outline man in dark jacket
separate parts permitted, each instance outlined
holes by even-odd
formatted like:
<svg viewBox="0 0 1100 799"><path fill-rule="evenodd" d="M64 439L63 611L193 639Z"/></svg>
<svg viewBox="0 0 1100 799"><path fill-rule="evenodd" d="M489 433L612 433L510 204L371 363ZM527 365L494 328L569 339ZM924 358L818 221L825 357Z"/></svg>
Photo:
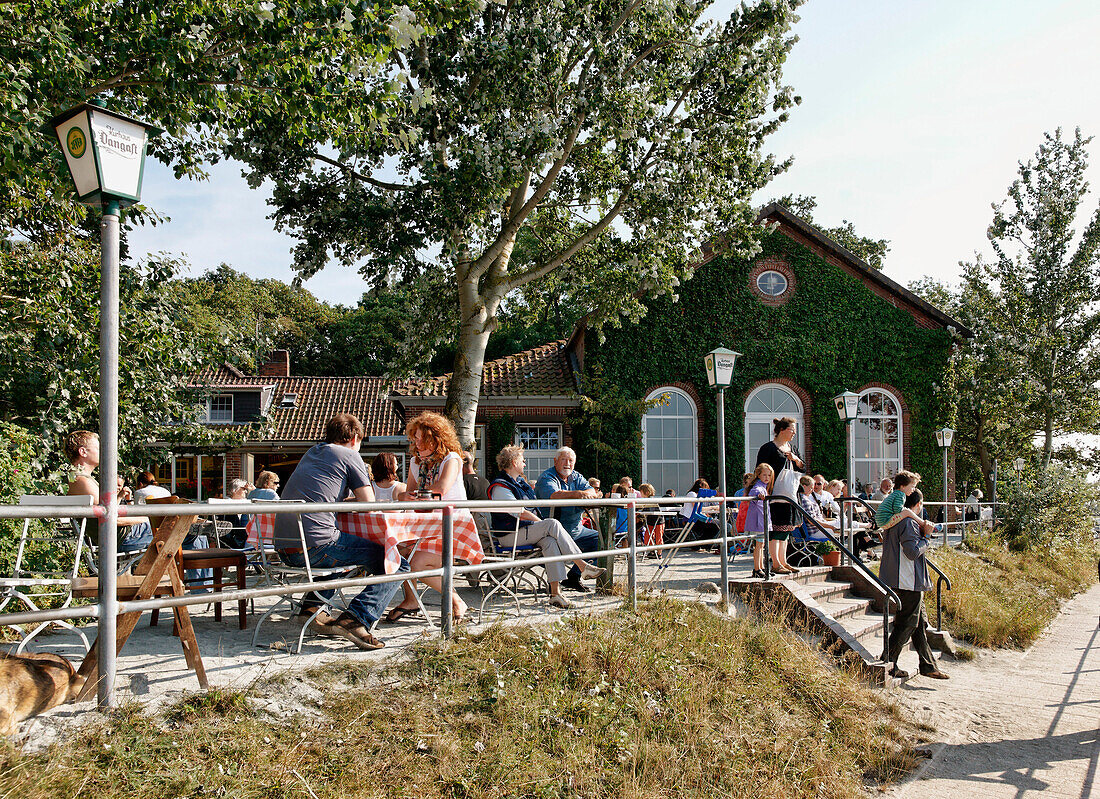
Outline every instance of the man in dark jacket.
<svg viewBox="0 0 1100 799"><path fill-rule="evenodd" d="M920 675L936 679L948 679L947 675L939 670L927 638L927 620L923 605L923 593L932 587L924 554L930 545L928 539L923 535L920 524L912 517L907 516L884 532L880 572L880 578L897 593L902 603L895 615L883 658L892 665L889 672L891 676L906 679L909 675L898 667L897 662L903 647L911 638L918 654ZM923 497L918 488L906 498L904 505L920 517L923 508Z"/></svg>

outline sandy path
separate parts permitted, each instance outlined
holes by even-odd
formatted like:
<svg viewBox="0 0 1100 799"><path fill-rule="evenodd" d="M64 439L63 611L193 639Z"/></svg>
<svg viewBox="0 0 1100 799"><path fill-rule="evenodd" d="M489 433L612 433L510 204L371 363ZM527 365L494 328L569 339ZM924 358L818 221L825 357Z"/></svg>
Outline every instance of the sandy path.
<svg viewBox="0 0 1100 799"><path fill-rule="evenodd" d="M941 744L933 747L934 756L911 780L887 793L896 799L1005 798L1021 799L1041 794L1047 799L1087 799L1100 796L1100 681L1100 586L1096 586L1068 603L1040 640L1026 652L990 652L969 663L954 663L948 658L941 665L953 678L946 682L917 679L893 691L901 703L910 709L915 718L936 726ZM902 667L916 669L916 655L907 651Z"/></svg>

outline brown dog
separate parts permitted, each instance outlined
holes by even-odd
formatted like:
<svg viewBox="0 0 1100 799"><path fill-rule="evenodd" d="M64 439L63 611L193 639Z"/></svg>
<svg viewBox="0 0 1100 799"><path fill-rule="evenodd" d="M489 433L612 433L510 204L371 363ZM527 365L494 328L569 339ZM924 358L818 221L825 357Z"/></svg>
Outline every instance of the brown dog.
<svg viewBox="0 0 1100 799"><path fill-rule="evenodd" d="M18 655L0 655L0 735L15 735L18 731L18 724L21 720L38 714L45 710L74 700L83 688L85 678L77 674L71 663L59 655L47 653Z"/></svg>

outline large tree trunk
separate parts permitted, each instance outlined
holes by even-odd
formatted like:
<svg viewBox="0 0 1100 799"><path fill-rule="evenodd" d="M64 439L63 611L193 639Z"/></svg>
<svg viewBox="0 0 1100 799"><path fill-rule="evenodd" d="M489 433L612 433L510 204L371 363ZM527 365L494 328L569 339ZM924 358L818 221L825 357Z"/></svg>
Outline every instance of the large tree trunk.
<svg viewBox="0 0 1100 799"><path fill-rule="evenodd" d="M456 269L461 320L452 378L449 387L444 412L454 425L460 441L464 447L471 448L474 442L474 430L487 345L491 334L495 330L500 303L511 287L507 280L507 270L515 239L515 235L506 244L501 253L484 274L478 274L470 261L460 263Z"/></svg>

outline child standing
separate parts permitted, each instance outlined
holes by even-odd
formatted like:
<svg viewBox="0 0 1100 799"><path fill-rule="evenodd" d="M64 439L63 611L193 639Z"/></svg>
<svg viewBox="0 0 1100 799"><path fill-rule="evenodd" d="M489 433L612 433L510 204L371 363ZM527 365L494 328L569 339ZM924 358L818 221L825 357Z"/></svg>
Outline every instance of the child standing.
<svg viewBox="0 0 1100 799"><path fill-rule="evenodd" d="M748 508L745 523L745 535L752 536L754 542L753 549L753 568L752 577L764 579L763 546L765 534L770 528L770 515L767 504L764 500L770 492L770 487L774 479L774 470L768 463L759 463L753 474L754 482L747 492L747 496L753 497Z"/></svg>

